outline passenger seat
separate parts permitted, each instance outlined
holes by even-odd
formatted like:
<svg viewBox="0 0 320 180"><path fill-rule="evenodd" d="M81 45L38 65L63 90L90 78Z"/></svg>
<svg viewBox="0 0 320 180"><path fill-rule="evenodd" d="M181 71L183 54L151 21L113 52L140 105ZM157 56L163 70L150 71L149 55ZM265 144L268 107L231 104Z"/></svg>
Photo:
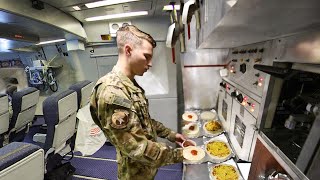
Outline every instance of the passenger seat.
<svg viewBox="0 0 320 180"><path fill-rule="evenodd" d="M88 80L83 80L85 81L81 81L69 87L69 89L73 90L77 92L78 105L78 109L80 109L89 104L90 98L90 96L92 92L93 86L94 88L94 84L93 82Z"/></svg>
<svg viewBox="0 0 320 180"><path fill-rule="evenodd" d="M67 90L62 92L53 94L46 99L43 103L43 111L45 122L47 125L47 130L46 134L42 134L38 133L34 135L33 140L44 143L43 147L46 153L45 156L46 160L50 156L55 154L59 154L63 156L74 149L70 146L72 139L74 139L75 132L77 105L77 95L75 91L71 90Z"/></svg>
<svg viewBox="0 0 320 180"><path fill-rule="evenodd" d="M13 142L0 149L0 180L17 180L21 179L26 180L43 180L45 171L44 160L44 150L38 146L31 144L20 142Z"/></svg>
<svg viewBox="0 0 320 180"><path fill-rule="evenodd" d="M8 132L9 128L9 109L8 96L5 94L0 94L0 147L3 147L4 137L7 132Z"/></svg>
<svg viewBox="0 0 320 180"><path fill-rule="evenodd" d="M36 107L37 104L39 99L39 90L33 87L29 87L14 93L12 97L12 110L13 112L12 117L9 124L9 132L8 134L9 142L18 141L23 141L24 138L30 127L35 115Z"/></svg>

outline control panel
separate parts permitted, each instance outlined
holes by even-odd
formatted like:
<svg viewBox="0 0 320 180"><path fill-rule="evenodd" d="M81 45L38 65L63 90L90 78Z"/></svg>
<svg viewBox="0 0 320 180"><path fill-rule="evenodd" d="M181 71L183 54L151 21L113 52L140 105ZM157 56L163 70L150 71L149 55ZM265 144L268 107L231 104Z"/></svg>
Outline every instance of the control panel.
<svg viewBox="0 0 320 180"><path fill-rule="evenodd" d="M257 70L252 67L256 64L271 65L273 60L268 59L268 51L271 47L271 41L266 42L254 44L233 48L229 52L228 57L228 75L226 78L235 83L250 91L255 94L261 97L263 92L265 81L267 74L258 70Z"/></svg>
<svg viewBox="0 0 320 180"><path fill-rule="evenodd" d="M250 114L256 118L258 118L259 113L260 103L253 99L249 96L243 92L237 89L225 81L222 81L220 84L221 88L225 90L233 99L234 100L239 102Z"/></svg>

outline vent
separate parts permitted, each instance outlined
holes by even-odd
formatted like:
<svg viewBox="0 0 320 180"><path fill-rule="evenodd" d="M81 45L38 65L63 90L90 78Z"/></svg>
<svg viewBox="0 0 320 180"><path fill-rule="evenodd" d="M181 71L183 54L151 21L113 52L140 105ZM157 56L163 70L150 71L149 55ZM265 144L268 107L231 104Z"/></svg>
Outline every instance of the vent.
<svg viewBox="0 0 320 180"><path fill-rule="evenodd" d="M131 21L123 21L121 22L110 22L109 24L109 28L111 37L116 37L116 33L119 28L126 25L131 25Z"/></svg>

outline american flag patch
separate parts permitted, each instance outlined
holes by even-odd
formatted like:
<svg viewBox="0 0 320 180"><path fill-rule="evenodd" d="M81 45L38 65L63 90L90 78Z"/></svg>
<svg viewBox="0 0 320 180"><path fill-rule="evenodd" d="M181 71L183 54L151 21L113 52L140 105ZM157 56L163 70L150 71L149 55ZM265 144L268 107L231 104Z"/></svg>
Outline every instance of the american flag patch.
<svg viewBox="0 0 320 180"><path fill-rule="evenodd" d="M101 130L99 127L94 127L96 128L92 128L90 131L90 136L95 136L99 134Z"/></svg>

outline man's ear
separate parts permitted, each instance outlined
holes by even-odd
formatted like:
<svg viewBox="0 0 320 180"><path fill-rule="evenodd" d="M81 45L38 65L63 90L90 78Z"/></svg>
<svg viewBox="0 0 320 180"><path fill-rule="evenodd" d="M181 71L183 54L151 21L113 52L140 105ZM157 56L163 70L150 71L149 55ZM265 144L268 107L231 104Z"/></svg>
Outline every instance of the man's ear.
<svg viewBox="0 0 320 180"><path fill-rule="evenodd" d="M126 56L130 56L132 51L132 46L129 44L125 44L124 49L125 54Z"/></svg>

